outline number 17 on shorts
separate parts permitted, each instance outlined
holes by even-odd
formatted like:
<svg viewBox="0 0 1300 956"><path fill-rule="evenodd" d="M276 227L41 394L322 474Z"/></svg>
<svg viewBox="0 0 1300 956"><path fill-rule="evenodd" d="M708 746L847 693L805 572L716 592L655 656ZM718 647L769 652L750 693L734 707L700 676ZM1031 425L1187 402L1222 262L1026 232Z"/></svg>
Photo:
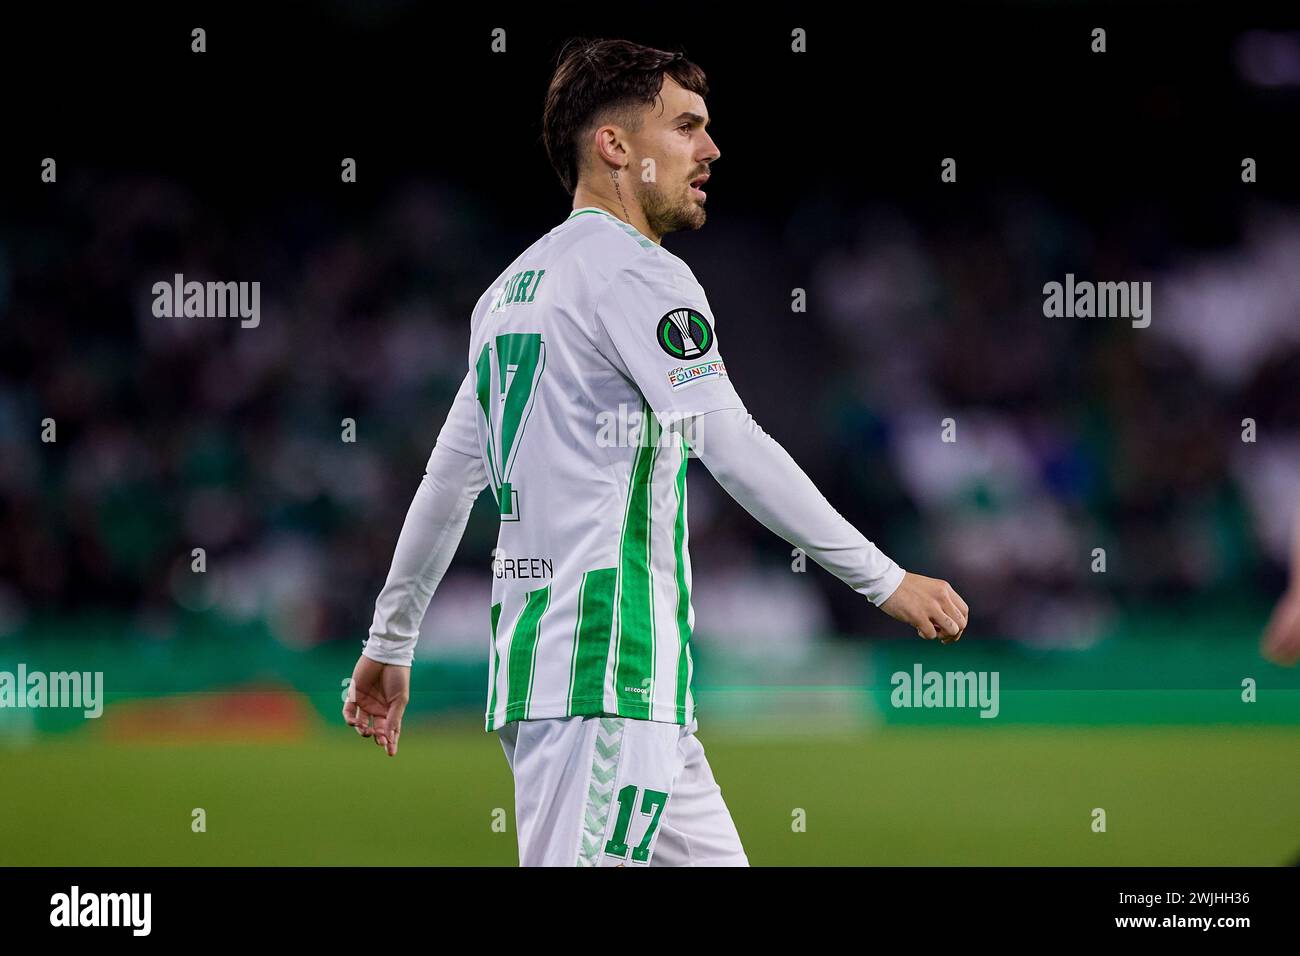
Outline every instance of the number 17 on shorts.
<svg viewBox="0 0 1300 956"><path fill-rule="evenodd" d="M605 844L604 854L626 861L630 857L632 863L649 863L652 844L669 796L664 792L647 788L640 789L630 783L620 789L617 800L618 808L616 819L611 837ZM634 813L639 804L640 815L650 817L640 841L632 848L627 841Z"/></svg>

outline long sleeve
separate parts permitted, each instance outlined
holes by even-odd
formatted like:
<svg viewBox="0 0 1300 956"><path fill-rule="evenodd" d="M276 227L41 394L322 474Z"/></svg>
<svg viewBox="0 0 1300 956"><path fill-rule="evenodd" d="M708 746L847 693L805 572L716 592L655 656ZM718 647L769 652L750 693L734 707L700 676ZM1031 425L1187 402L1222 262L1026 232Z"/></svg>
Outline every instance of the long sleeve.
<svg viewBox="0 0 1300 956"><path fill-rule="evenodd" d="M768 435L743 407L706 412L690 421L691 447L722 487L764 526L803 551L878 607L896 591L905 571L851 525L831 505L781 445Z"/></svg>
<svg viewBox="0 0 1300 956"><path fill-rule="evenodd" d="M425 472L406 515L385 584L378 597L364 655L382 663L409 665L412 661L421 623L431 598L448 567L462 537L472 506L488 481L480 457L452 447L470 448L473 424L470 392L463 386L429 459Z"/></svg>

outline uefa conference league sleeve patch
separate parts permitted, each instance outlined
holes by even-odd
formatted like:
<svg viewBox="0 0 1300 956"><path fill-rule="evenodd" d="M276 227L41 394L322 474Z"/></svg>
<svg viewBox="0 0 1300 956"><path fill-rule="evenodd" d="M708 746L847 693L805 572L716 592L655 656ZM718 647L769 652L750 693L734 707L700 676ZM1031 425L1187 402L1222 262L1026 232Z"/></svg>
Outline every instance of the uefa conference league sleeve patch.
<svg viewBox="0 0 1300 956"><path fill-rule="evenodd" d="M708 378L727 376L724 363L720 359L704 360L714 347L715 338L711 324L701 312L689 307L680 307L666 313L659 321L656 328L656 340L660 348L673 359L683 363L669 370L667 377L671 388L675 390Z"/></svg>

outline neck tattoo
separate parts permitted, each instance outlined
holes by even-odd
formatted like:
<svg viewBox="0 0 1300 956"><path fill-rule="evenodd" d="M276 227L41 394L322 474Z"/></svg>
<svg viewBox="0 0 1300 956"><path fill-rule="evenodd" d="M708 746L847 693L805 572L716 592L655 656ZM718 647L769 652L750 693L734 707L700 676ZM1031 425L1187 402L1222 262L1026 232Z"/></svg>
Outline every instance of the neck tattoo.
<svg viewBox="0 0 1300 956"><path fill-rule="evenodd" d="M629 225L633 225L625 203L621 194L621 189L619 183L619 179L617 170L611 170L611 176L616 193L624 214L625 220Z"/></svg>

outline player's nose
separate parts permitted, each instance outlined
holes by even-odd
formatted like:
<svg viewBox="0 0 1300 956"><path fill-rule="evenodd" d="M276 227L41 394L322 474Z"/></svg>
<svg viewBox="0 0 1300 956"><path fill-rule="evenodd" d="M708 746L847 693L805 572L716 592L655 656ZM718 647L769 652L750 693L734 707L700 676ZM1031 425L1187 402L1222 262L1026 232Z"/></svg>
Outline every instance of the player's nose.
<svg viewBox="0 0 1300 956"><path fill-rule="evenodd" d="M704 137L706 148L703 154L698 158L700 162L711 163L720 158L720 151L716 145L715 141L705 132Z"/></svg>

